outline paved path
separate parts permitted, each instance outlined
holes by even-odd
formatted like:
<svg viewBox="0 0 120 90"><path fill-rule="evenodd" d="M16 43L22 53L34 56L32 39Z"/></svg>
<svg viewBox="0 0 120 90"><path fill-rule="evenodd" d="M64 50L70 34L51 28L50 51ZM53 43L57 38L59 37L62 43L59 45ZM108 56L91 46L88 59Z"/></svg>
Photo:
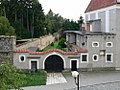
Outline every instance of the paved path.
<svg viewBox="0 0 120 90"><path fill-rule="evenodd" d="M84 72L80 73L80 80L81 90L120 90L120 72L115 72L116 71L112 72ZM23 89L25 90L77 90L75 89L71 89L75 87L76 87L74 80L70 73L64 73L64 76L67 82L68 83L56 84L48 85L32 87L27 87ZM102 84L105 83L107 84Z"/></svg>
<svg viewBox="0 0 120 90"><path fill-rule="evenodd" d="M120 81L120 72L116 71L107 71L109 72L105 71L107 72L84 72L80 74L80 79L81 77L80 83L81 81L81 86L83 86L97 84L111 82Z"/></svg>
<svg viewBox="0 0 120 90"><path fill-rule="evenodd" d="M74 80L73 78L72 78L70 73L65 73L64 76L67 82L68 83L56 84L47 85L39 86L35 86L22 88L25 90L60 90L72 88L77 86L75 85Z"/></svg>
<svg viewBox="0 0 120 90"><path fill-rule="evenodd" d="M63 75L61 74L63 73L48 73L47 76L47 80L46 85L54 84L63 83L67 83L67 82Z"/></svg>
<svg viewBox="0 0 120 90"><path fill-rule="evenodd" d="M85 86L82 86L80 90L120 90L120 81L116 81L118 82L114 82L104 83L98 84ZM70 89L73 90L78 90L76 89Z"/></svg>

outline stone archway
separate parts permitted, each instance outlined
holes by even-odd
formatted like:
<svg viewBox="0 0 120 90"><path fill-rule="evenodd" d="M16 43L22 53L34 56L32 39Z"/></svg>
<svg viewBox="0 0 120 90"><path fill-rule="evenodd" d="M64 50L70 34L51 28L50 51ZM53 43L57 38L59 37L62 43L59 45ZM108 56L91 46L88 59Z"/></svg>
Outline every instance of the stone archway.
<svg viewBox="0 0 120 90"><path fill-rule="evenodd" d="M56 55L52 55L48 57L47 57L44 64L45 64L45 70L48 71L60 71L64 70L64 64L63 60L60 56Z"/></svg>

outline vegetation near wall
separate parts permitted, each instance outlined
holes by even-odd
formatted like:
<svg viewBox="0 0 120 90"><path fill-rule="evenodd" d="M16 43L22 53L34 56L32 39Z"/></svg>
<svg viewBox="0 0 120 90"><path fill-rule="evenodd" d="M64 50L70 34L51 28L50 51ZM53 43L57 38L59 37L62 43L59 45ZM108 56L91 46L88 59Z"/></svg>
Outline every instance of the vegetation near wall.
<svg viewBox="0 0 120 90"><path fill-rule="evenodd" d="M25 79L25 75L24 74L20 74L21 71L17 69L15 69L17 68L7 63L0 63L0 90L5 90L14 88L15 89L20 89L20 88L25 82L24 77Z"/></svg>

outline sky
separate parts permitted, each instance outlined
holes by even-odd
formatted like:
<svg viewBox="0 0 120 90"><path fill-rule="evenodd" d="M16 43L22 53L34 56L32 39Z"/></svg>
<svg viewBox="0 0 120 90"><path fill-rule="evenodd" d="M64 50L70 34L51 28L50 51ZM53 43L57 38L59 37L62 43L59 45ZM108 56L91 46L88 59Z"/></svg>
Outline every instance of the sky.
<svg viewBox="0 0 120 90"><path fill-rule="evenodd" d="M81 14L84 18L84 12L88 5L90 1L91 0L39 0L39 2L40 2L45 13L46 15L50 9L56 14L58 14L65 18L75 20L73 21L77 21L79 18Z"/></svg>

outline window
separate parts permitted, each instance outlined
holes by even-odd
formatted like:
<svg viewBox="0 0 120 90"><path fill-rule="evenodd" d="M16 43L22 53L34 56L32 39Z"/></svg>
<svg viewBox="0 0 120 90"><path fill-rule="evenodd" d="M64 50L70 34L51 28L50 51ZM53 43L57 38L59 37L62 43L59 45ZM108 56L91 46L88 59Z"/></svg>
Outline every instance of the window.
<svg viewBox="0 0 120 90"><path fill-rule="evenodd" d="M111 53L106 53L106 62L113 62L113 54Z"/></svg>
<svg viewBox="0 0 120 90"><path fill-rule="evenodd" d="M99 55L95 54L93 56L93 61L98 61L98 56Z"/></svg>
<svg viewBox="0 0 120 90"><path fill-rule="evenodd" d="M25 55L20 55L19 58L19 62L25 62L26 58L25 59Z"/></svg>
<svg viewBox="0 0 120 90"><path fill-rule="evenodd" d="M99 42L92 42L92 47L99 47Z"/></svg>
<svg viewBox="0 0 120 90"><path fill-rule="evenodd" d="M81 62L84 62L82 63L86 62L85 63L88 62L88 54L86 53L83 54L82 52L81 57Z"/></svg>
<svg viewBox="0 0 120 90"><path fill-rule="evenodd" d="M113 43L111 42L106 42L106 47L113 47Z"/></svg>

